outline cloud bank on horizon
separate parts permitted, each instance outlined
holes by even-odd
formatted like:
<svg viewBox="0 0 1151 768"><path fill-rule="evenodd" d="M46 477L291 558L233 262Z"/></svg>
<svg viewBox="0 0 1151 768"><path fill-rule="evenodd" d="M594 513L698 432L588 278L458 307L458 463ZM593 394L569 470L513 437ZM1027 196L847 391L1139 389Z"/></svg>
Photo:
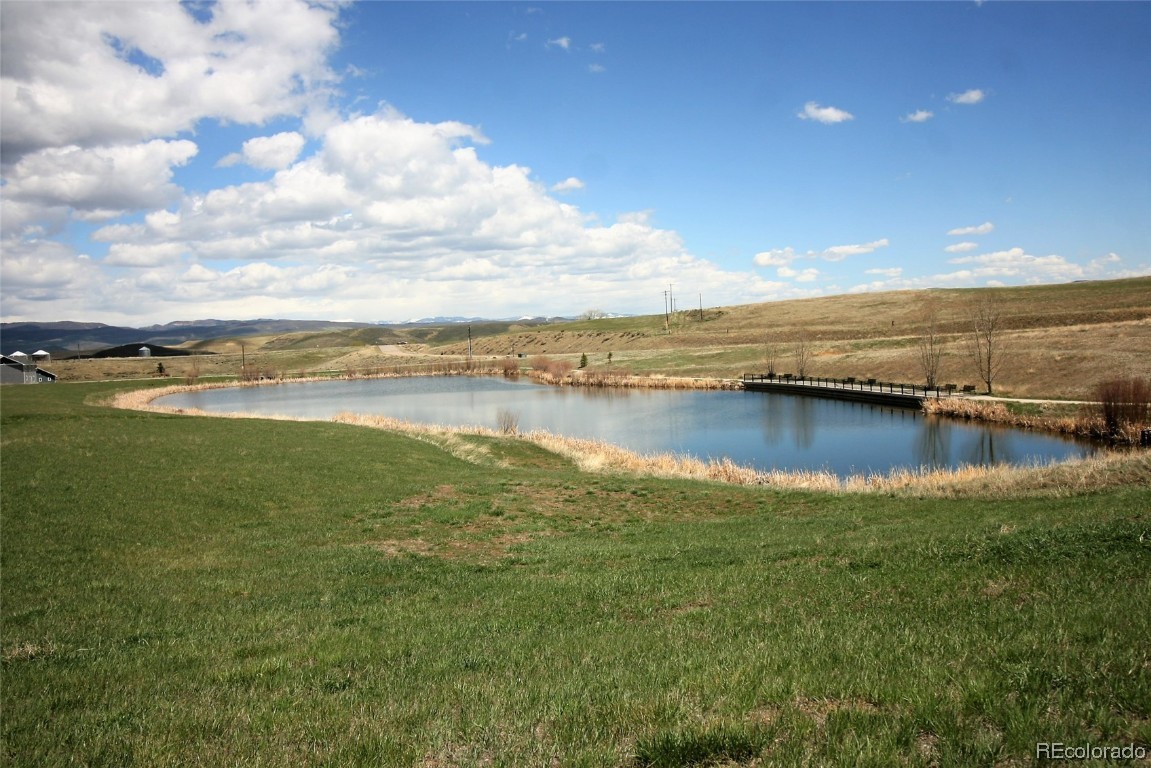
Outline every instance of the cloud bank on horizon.
<svg viewBox="0 0 1151 768"><path fill-rule="evenodd" d="M453 314L497 316L574 314L589 308L638 313L661 312L664 288L717 305L873 290L1059 282L1151 274L1151 149L1142 131L1150 116L1151 56L1136 32L1151 23L1149 4L826 6L819 4L362 4L323 2L41 3L11 0L0 5L1 314L5 321L75 319L134 325L204 317L378 320ZM934 44L910 67L906 44L932 36ZM816 61L800 55L818 41L826 54Z"/></svg>

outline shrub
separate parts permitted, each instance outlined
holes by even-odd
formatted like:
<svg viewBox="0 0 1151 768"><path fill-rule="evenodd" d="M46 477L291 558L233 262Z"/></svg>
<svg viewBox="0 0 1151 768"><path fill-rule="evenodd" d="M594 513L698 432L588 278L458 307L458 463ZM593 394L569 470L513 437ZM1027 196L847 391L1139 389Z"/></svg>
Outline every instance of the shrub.
<svg viewBox="0 0 1151 768"><path fill-rule="evenodd" d="M1125 379L1113 379L1099 383L1095 389L1095 398L1099 403L1100 412L1105 428L1110 435L1115 436L1119 435L1125 427L1137 427L1148 422L1148 412L1151 405L1151 382L1137 377L1132 377Z"/></svg>
<svg viewBox="0 0 1151 768"><path fill-rule="evenodd" d="M556 377L561 378L568 375L573 370L573 365L570 361L564 360L551 361L547 371L547 372Z"/></svg>
<svg viewBox="0 0 1151 768"><path fill-rule="evenodd" d="M506 435L513 435L518 434L519 428L518 429L519 419L517 414L509 410L500 408L497 413L497 425L500 433Z"/></svg>

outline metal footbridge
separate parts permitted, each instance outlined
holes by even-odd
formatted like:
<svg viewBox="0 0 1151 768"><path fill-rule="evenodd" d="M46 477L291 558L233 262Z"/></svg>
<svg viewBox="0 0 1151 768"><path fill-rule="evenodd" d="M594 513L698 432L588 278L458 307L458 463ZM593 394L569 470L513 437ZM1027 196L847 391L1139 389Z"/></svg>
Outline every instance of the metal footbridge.
<svg viewBox="0 0 1151 768"><path fill-rule="evenodd" d="M796 377L789 374L743 374L741 379L744 390L786 393L879 404L910 408L921 408L924 400L951 397L961 394L970 394L975 388L967 385L961 389L953 385L930 387L902 383L882 382L874 379L802 377Z"/></svg>

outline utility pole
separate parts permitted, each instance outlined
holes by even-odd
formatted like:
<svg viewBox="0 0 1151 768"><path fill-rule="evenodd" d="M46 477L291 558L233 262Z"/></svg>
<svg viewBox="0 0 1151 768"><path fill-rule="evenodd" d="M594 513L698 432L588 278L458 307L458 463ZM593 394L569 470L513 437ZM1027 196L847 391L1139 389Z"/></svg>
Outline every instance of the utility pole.
<svg viewBox="0 0 1151 768"><path fill-rule="evenodd" d="M699 294L700 306L700 321L703 322L704 318L703 306L702 305L702 293Z"/></svg>
<svg viewBox="0 0 1151 768"><path fill-rule="evenodd" d="M664 300L665 308L665 331L668 331L670 327L669 324L668 302L669 292L666 290L662 292Z"/></svg>
<svg viewBox="0 0 1151 768"><path fill-rule="evenodd" d="M469 369L471 364L472 358L472 329L470 325L468 327L468 359Z"/></svg>

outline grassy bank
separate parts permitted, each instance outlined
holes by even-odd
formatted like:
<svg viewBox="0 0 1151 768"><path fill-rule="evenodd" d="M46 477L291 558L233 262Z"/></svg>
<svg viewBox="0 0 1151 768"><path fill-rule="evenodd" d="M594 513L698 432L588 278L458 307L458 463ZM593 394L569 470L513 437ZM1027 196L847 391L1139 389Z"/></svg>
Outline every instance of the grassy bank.
<svg viewBox="0 0 1151 768"><path fill-rule="evenodd" d="M995 493L952 499L817 493L580 472L570 460L525 441L461 435L453 448L354 425L198 418L118 410L96 405L114 391L112 384L6 387L1 391L3 764L180 765L620 766L705 764L926 765L1028 764L1039 741L1151 746L1151 493L1145 482L1014 498Z"/></svg>

